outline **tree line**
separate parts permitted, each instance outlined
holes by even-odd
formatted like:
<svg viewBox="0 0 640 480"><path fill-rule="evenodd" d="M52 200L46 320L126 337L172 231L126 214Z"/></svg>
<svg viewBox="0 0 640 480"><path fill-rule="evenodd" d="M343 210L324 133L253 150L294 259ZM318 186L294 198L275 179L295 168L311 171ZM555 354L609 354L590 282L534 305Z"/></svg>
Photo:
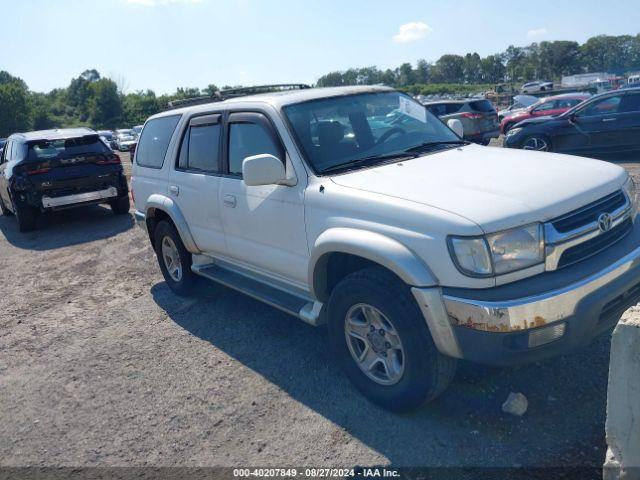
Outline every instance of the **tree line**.
<svg viewBox="0 0 640 480"><path fill-rule="evenodd" d="M492 84L506 82L523 82L535 80L559 80L561 76L587 72L607 72L620 74L640 69L640 33L635 36L630 35L612 36L602 35L589 38L583 45L573 41L544 41L523 47L509 46L504 52L482 57L477 53L468 53L464 55L445 54L432 64L423 59L417 61L415 67L409 63L404 63L394 69L383 70L376 67L352 68L345 71L335 71L319 77L317 86L329 86L383 84L396 87L403 87L432 84Z"/></svg>
<svg viewBox="0 0 640 480"><path fill-rule="evenodd" d="M583 45L573 41L545 41L522 47L509 46L504 52L483 57L474 52L463 55L445 54L433 63L418 59L415 66L407 62L394 69L380 69L376 67L352 68L345 71L330 72L318 79L317 86L384 84L418 93L472 91L474 86L543 79L558 80L562 75L603 71L618 73L640 70L640 34L615 36L602 35L590 38ZM111 129L141 124L149 116L164 110L168 102L172 100L215 93L218 89L213 83L204 88L178 88L173 94L157 96L151 89L128 93L112 79L103 77L94 68L83 72L66 87L43 93L30 91L25 81L0 70L0 137L4 137L14 132L75 126L89 126L96 129Z"/></svg>
<svg viewBox="0 0 640 480"><path fill-rule="evenodd" d="M158 96L151 90L123 93L121 87L112 79L103 77L93 68L72 79L68 87L55 89L47 93L31 92L24 81L4 71L0 71L0 137L5 137L15 132L56 128L86 126L96 129L128 128L143 123L147 117L166 109L168 101L213 93L219 89L214 84L202 89L196 88L178 88L174 94Z"/></svg>

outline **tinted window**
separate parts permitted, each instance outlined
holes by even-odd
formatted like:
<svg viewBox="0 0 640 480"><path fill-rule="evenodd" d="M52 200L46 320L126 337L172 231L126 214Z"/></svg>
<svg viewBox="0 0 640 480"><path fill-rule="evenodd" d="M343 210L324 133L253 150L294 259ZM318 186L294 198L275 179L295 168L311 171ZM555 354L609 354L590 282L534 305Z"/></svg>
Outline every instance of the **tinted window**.
<svg viewBox="0 0 640 480"><path fill-rule="evenodd" d="M441 116L446 114L446 106L443 104L436 104L434 105L427 105L426 108L432 113L437 116Z"/></svg>
<svg viewBox="0 0 640 480"><path fill-rule="evenodd" d="M38 160L60 158L81 155L108 153L110 150L100 139L98 135L89 135L87 136L65 139L35 141L29 142L28 151L28 160ZM15 150L12 155L16 156L17 152Z"/></svg>
<svg viewBox="0 0 640 480"><path fill-rule="evenodd" d="M447 114L452 114L456 113L460 111L463 105L462 103L447 103L449 104L445 104L446 115Z"/></svg>
<svg viewBox="0 0 640 480"><path fill-rule="evenodd" d="M534 108L533 111L538 112L552 110L557 108L556 103L555 101L547 101Z"/></svg>
<svg viewBox="0 0 640 480"><path fill-rule="evenodd" d="M622 97L619 107L618 111L621 113L636 112L640 112L640 93L635 93L633 94L628 94Z"/></svg>
<svg viewBox="0 0 640 480"><path fill-rule="evenodd" d="M242 163L245 158L256 155L265 154L270 154L280 158L281 153L280 149L274 142L272 138L266 130L260 125L252 123L231 123L229 134L229 172L235 174L242 174Z"/></svg>
<svg viewBox="0 0 640 480"><path fill-rule="evenodd" d="M179 167L206 171L211 172L219 172L220 124L209 124L189 127L180 150Z"/></svg>
<svg viewBox="0 0 640 480"><path fill-rule="evenodd" d="M604 99L597 100L581 110L578 114L580 116L596 116L617 113L619 105L621 101L621 96L617 95L616 96L608 97Z"/></svg>
<svg viewBox="0 0 640 480"><path fill-rule="evenodd" d="M487 100L479 100L477 101L473 101L469 103L472 109L476 111L489 113L490 112L494 112L495 110L491 102Z"/></svg>
<svg viewBox="0 0 640 480"><path fill-rule="evenodd" d="M150 120L143 129L135 155L136 163L141 166L155 168L161 168L172 136L176 126L180 118L180 115L174 115Z"/></svg>

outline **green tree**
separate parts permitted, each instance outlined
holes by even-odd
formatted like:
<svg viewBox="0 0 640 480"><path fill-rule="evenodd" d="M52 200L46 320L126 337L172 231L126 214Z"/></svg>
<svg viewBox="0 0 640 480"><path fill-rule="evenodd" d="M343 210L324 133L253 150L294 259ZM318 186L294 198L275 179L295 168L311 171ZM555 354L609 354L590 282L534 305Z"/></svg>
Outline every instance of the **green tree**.
<svg viewBox="0 0 640 480"><path fill-rule="evenodd" d="M88 119L91 125L97 128L107 128L111 129L116 128L121 120L122 112L122 104L116 83L112 80L105 78L97 80L90 83L90 93L87 104Z"/></svg>
<svg viewBox="0 0 640 480"><path fill-rule="evenodd" d="M29 94L26 83L23 80L13 76L5 71L0 71L0 137L5 137L13 133L29 130L30 124Z"/></svg>

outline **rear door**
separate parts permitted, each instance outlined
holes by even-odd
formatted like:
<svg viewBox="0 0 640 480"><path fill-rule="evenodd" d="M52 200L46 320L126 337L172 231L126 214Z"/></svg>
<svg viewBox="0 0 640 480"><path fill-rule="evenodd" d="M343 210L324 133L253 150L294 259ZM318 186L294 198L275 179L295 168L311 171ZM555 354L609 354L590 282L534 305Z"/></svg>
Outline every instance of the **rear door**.
<svg viewBox="0 0 640 480"><path fill-rule="evenodd" d="M622 150L640 150L640 92L627 92L622 98L617 112L618 122L619 148Z"/></svg>
<svg viewBox="0 0 640 480"><path fill-rule="evenodd" d="M222 114L216 113L196 116L191 118L182 134L176 163L171 170L169 178L169 194L184 215L195 242L203 252L213 254L222 254L226 252L225 239L222 226L219 193L221 178L221 156Z"/></svg>

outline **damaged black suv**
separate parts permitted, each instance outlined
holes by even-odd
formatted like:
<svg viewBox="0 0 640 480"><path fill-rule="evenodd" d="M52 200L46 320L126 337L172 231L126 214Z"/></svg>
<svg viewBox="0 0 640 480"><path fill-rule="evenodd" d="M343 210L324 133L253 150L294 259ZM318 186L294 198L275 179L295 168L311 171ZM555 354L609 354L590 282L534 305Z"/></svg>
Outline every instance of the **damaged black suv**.
<svg viewBox="0 0 640 480"><path fill-rule="evenodd" d="M15 215L20 232L35 229L37 215L47 211L72 208L89 204L108 203L115 214L128 214L130 206L127 182L120 159L100 138L97 132L87 128L60 129L13 134L8 138L0 157L0 209L4 215Z"/></svg>

